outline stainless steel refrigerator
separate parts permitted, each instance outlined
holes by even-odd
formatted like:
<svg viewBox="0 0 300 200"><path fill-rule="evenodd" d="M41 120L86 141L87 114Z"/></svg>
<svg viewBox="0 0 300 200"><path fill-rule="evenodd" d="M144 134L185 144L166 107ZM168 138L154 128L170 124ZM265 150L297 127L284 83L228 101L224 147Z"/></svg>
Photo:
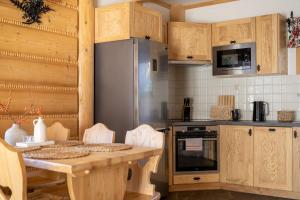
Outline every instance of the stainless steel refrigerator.
<svg viewBox="0 0 300 200"><path fill-rule="evenodd" d="M101 122L107 125L111 129L116 131L116 142L124 142L126 131L131 130L142 124L148 124L155 128L167 128L168 80L168 67L167 48L164 44L143 39L131 39L119 41L95 44L95 123Z"/></svg>
<svg viewBox="0 0 300 200"><path fill-rule="evenodd" d="M168 63L167 48L165 44L142 39L131 39L114 42L100 43L95 45L95 112L95 123L103 123L116 132L116 142L124 142L126 131L131 130L142 124L148 124L157 129L163 129L167 127L168 82ZM156 190L160 192L163 197L167 195L168 190L167 155L167 150L165 149L162 159L159 165L158 173L151 177L151 182L156 185Z"/></svg>

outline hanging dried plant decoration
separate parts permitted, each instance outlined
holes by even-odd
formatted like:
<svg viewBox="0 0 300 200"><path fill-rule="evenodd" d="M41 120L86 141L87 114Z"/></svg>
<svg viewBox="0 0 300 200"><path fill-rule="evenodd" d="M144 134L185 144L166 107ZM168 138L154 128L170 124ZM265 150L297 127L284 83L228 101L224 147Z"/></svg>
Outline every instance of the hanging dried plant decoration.
<svg viewBox="0 0 300 200"><path fill-rule="evenodd" d="M16 0L10 0L15 6L24 12L23 16L22 17L25 21L22 23L29 24L37 23L40 24L41 22L41 15L46 13L50 11L55 11L52 9L47 5L45 5L43 0L20 0L22 1Z"/></svg>

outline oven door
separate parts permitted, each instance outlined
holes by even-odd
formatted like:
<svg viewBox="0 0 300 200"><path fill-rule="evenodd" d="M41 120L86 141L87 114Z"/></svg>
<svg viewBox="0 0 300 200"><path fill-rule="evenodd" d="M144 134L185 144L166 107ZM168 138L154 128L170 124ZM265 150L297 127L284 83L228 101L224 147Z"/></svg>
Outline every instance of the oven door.
<svg viewBox="0 0 300 200"><path fill-rule="evenodd" d="M247 43L243 44L236 44L224 46L214 47L213 50L213 75L226 75L249 74L255 74L256 72L256 47L255 43Z"/></svg>
<svg viewBox="0 0 300 200"><path fill-rule="evenodd" d="M197 136L197 134L193 133L191 134L187 132L181 135L176 134L175 139L175 173L197 172L213 172L218 171L218 141L217 137L213 138L205 138ZM199 144L200 145L189 146L189 143Z"/></svg>

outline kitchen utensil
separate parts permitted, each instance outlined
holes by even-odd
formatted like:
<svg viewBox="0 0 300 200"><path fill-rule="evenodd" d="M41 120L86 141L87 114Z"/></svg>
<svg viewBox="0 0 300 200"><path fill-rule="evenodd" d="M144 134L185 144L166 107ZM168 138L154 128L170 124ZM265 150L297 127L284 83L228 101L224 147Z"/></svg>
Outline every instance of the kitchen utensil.
<svg viewBox="0 0 300 200"><path fill-rule="evenodd" d="M221 106L231 106L233 109L235 105L235 96L233 95L220 95L218 98L218 105Z"/></svg>
<svg viewBox="0 0 300 200"><path fill-rule="evenodd" d="M184 102L183 115L183 121L184 121L186 122L191 120L191 111L190 102L190 98L184 98Z"/></svg>
<svg viewBox="0 0 300 200"><path fill-rule="evenodd" d="M232 115L232 119L233 121L237 121L240 120L241 116L241 110L239 109L235 109L231 111Z"/></svg>
<svg viewBox="0 0 300 200"><path fill-rule="evenodd" d="M254 101L253 104L254 104L253 107L253 121L266 121L266 116L269 115L269 104L267 102L261 101Z"/></svg>
<svg viewBox="0 0 300 200"><path fill-rule="evenodd" d="M232 119L232 115L231 110L232 112L232 107L230 106L221 106L217 105L219 106L212 106L211 110L210 115L211 118L217 120L230 120Z"/></svg>
<svg viewBox="0 0 300 200"><path fill-rule="evenodd" d="M277 120L281 122L293 122L295 119L295 111L278 111L277 114Z"/></svg>

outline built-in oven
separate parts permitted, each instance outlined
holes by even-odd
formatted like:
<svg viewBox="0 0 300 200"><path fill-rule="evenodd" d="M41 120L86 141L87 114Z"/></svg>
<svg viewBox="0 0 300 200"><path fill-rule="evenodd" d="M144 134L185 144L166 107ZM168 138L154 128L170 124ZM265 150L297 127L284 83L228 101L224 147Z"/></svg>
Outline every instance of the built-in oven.
<svg viewBox="0 0 300 200"><path fill-rule="evenodd" d="M211 172L219 172L219 143L218 126L175 126L173 134L173 170L174 174L194 173Z"/></svg>
<svg viewBox="0 0 300 200"><path fill-rule="evenodd" d="M213 75L229 75L250 74L256 74L257 69L256 62L256 44L254 43L245 43L243 44L234 44L223 46L218 46L213 48Z"/></svg>

